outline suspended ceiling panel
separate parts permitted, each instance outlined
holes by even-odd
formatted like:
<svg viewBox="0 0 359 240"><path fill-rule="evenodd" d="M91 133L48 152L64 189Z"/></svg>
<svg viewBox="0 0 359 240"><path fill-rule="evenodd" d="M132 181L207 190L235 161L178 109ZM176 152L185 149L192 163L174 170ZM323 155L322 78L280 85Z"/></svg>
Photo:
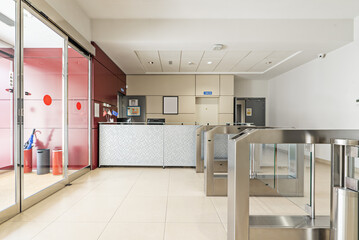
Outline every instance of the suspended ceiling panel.
<svg viewBox="0 0 359 240"><path fill-rule="evenodd" d="M139 61L142 63L143 70L147 73L193 72L204 73L213 72L231 72L254 73L263 73L275 67L298 54L298 52L292 51L135 51Z"/></svg>

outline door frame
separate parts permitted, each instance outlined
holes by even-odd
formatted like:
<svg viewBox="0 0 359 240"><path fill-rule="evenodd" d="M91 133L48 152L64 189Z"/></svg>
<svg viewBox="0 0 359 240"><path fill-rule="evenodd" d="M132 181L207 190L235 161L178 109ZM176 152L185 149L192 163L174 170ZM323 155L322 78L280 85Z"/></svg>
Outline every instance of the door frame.
<svg viewBox="0 0 359 240"><path fill-rule="evenodd" d="M0 212L0 223L1 223L13 217L19 213L29 208L59 190L63 188L72 181L89 172L91 167L92 151L92 136L91 132L92 126L92 76L91 71L92 65L90 55L85 54L74 45L70 43L67 35L47 19L25 0L15 0L15 32L13 90L13 118L12 122L13 128L13 150L12 154L14 167L15 179L15 203ZM28 11L35 17L64 39L62 61L62 116L62 134L63 164L64 168L63 179L53 184L25 199L24 196L24 154L23 150L24 132L24 53L23 47L24 45L24 10ZM88 59L88 135L89 157L87 166L69 175L67 170L68 160L68 88L68 46L76 50Z"/></svg>

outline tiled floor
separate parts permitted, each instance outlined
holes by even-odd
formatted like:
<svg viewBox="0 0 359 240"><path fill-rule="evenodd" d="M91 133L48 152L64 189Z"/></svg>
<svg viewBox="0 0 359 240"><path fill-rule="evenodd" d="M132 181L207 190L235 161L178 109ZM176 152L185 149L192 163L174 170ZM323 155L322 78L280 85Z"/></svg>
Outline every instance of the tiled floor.
<svg viewBox="0 0 359 240"><path fill-rule="evenodd" d="M50 173L42 175L36 175L36 168L33 172L24 174L24 194L25 198L26 198L40 191L49 186L54 184L59 181L63 179L63 175L54 175ZM15 179L15 170L0 170L0 211L14 204L15 202L15 186L16 188ZM74 170L69 170L68 173L71 174L77 171Z"/></svg>
<svg viewBox="0 0 359 240"><path fill-rule="evenodd" d="M154 240L226 240L227 212L227 199L223 197L204 197L204 174L196 174L194 169L172 168L168 169L156 168L102 168L90 172L74 182L72 186L67 187L24 212L11 219L0 226L0 239L14 239L18 240L35 239L58 240L85 239ZM284 198L257 198L250 199L251 209L251 214L305 214L303 210Z"/></svg>

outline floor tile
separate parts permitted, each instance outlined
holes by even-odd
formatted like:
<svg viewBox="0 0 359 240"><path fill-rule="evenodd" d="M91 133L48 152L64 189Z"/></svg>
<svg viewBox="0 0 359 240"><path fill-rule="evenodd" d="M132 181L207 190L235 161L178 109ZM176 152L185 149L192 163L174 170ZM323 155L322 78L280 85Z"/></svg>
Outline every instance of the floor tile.
<svg viewBox="0 0 359 240"><path fill-rule="evenodd" d="M60 222L108 222L114 214L117 209L120 205L125 197L121 196L88 196L83 199L76 204L60 217L57 221Z"/></svg>
<svg viewBox="0 0 359 240"><path fill-rule="evenodd" d="M218 215L210 199L203 197L168 197L167 216L167 222L220 222Z"/></svg>
<svg viewBox="0 0 359 240"><path fill-rule="evenodd" d="M167 196L168 194L168 180L160 180L152 178L153 179L149 178L150 179L144 179L138 180L132 188L129 194L129 195L134 196Z"/></svg>
<svg viewBox="0 0 359 240"><path fill-rule="evenodd" d="M157 240L163 240L164 230L165 223L109 223L99 239L100 240Z"/></svg>
<svg viewBox="0 0 359 240"><path fill-rule="evenodd" d="M222 222L225 223L227 222L227 207L228 209L227 201L227 197L211 197L212 202L215 207L216 210Z"/></svg>
<svg viewBox="0 0 359 240"><path fill-rule="evenodd" d="M0 239L5 240L26 240L31 239L37 234L43 230L49 223L27 222L6 222L1 225L0 226Z"/></svg>
<svg viewBox="0 0 359 240"><path fill-rule="evenodd" d="M33 239L36 240L78 240L82 239L91 240L97 240L107 223L70 223L54 222L42 231Z"/></svg>
<svg viewBox="0 0 359 240"><path fill-rule="evenodd" d="M227 240L227 235L222 224L218 223L167 223L165 231L165 240L222 240Z"/></svg>
<svg viewBox="0 0 359 240"><path fill-rule="evenodd" d="M128 179L120 180L117 179L112 181L108 180L104 181L98 185L91 191L90 190L89 195L93 195L97 196L101 195L108 196L127 196L131 189L135 183L135 180L126 180Z"/></svg>
<svg viewBox="0 0 359 240"><path fill-rule="evenodd" d="M154 222L161 223L165 222L166 213L167 197L127 197L126 199L113 217L111 222Z"/></svg>

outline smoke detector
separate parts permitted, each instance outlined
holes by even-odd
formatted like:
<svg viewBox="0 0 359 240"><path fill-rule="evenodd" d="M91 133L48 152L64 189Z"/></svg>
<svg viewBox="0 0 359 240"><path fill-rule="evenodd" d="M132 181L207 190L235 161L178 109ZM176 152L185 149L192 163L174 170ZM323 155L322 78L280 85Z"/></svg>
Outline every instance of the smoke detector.
<svg viewBox="0 0 359 240"><path fill-rule="evenodd" d="M215 44L212 46L212 50L217 51L221 50L225 47L224 46L223 44Z"/></svg>

